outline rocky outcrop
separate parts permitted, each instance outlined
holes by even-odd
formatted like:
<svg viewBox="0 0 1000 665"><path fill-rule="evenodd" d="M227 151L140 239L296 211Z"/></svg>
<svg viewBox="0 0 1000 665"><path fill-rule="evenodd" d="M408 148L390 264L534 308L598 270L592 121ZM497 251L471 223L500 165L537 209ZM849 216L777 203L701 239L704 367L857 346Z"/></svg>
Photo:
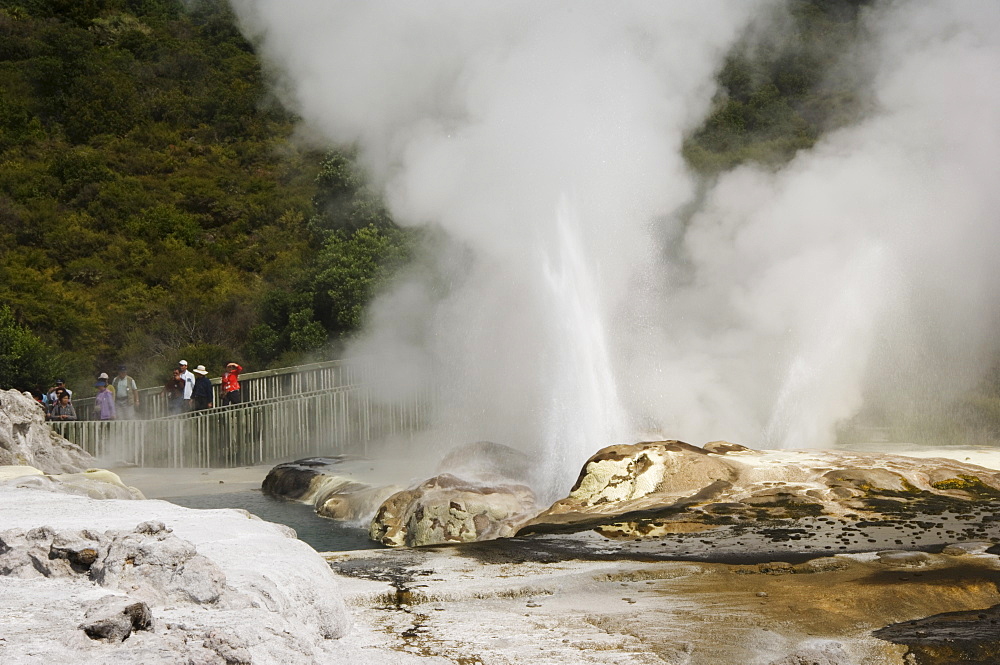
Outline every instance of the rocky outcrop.
<svg viewBox="0 0 1000 665"><path fill-rule="evenodd" d="M43 409L35 400L17 391L0 391L0 485L41 489L85 496L97 499L144 499L140 490L125 485L117 475L107 470L92 468L95 462L94 458L78 446L57 435L45 422Z"/></svg>
<svg viewBox="0 0 1000 665"><path fill-rule="evenodd" d="M308 458L280 464L271 469L262 484L262 490L270 496L312 504L317 514L323 517L340 520L352 520L367 519L381 502L402 488L396 485L377 486L355 480L343 468L344 462L358 459L346 456Z"/></svg>
<svg viewBox="0 0 1000 665"><path fill-rule="evenodd" d="M558 520L560 516L580 514L598 515L655 509L709 495L731 485L736 478L736 471L716 456L703 449L678 441L665 441L648 444L620 445L606 447L589 459L568 497L558 501L543 514Z"/></svg>
<svg viewBox="0 0 1000 665"><path fill-rule="evenodd" d="M527 455L516 449L489 441L480 441L454 447L438 462L437 475L415 487L395 493L382 503L371 522L369 537L388 546L418 546L482 541L512 536L521 525L538 511L536 498L530 487L533 465Z"/></svg>
<svg viewBox="0 0 1000 665"><path fill-rule="evenodd" d="M330 478L339 478L338 469L347 458L344 456L307 458L279 464L271 469L262 483L262 490L271 496L298 501L310 501L315 495L319 486L325 483Z"/></svg>
<svg viewBox="0 0 1000 665"><path fill-rule="evenodd" d="M370 462L354 456L314 457L280 464L271 469L262 484L263 491L272 496L312 504L318 515L339 520L371 520L370 534L373 539L391 546L436 544L485 540L512 535L519 525L538 510L530 487L533 464L524 453L508 446L486 441L455 446L438 462L435 476L416 487L396 484L374 484L364 481Z"/></svg>
<svg viewBox="0 0 1000 665"><path fill-rule="evenodd" d="M74 531L58 531L50 527L38 527L25 531L11 530L0 533L0 574L26 579L43 577L50 578L83 576L104 588L125 592L132 598L147 603L183 602L198 604L219 602L227 591L225 574L210 560L199 554L193 544L171 534L171 530L161 522L152 521L140 524L132 531L110 531L102 533L89 529Z"/></svg>
<svg viewBox="0 0 1000 665"><path fill-rule="evenodd" d="M712 442L701 448L673 440L610 446L599 451L586 464L570 494L527 523L521 533L562 530L580 530L604 525L603 534L631 538L670 533L674 524L688 531L692 522L708 525L744 520L791 519L809 516L901 516L966 510L972 503L1000 501L1000 472L947 459L917 459L897 455L810 450L782 450L760 451L727 442Z"/></svg>
<svg viewBox="0 0 1000 665"><path fill-rule="evenodd" d="M0 592L5 610L0 659L4 662L138 663L164 665L181 662L212 663L268 663L363 662L359 655L336 639L346 635L350 621L335 578L325 561L283 527L262 521L245 512L232 510L193 511L166 502L98 500L35 489L0 486L0 554ZM28 653L38 654L34 660L22 658Z"/></svg>
<svg viewBox="0 0 1000 665"><path fill-rule="evenodd" d="M9 466L0 468L0 484L23 488L33 488L78 495L96 499L144 499L143 494L137 488L125 485L117 474L103 469L90 469L77 473L47 475L31 466Z"/></svg>
<svg viewBox="0 0 1000 665"><path fill-rule="evenodd" d="M390 546L418 546L479 541L512 536L520 525L537 511L535 496L531 489L524 485L506 484L485 484L464 480L449 474L442 474L426 481L415 488L394 494L381 505L372 521L369 534L372 539Z"/></svg>
<svg viewBox="0 0 1000 665"><path fill-rule="evenodd" d="M488 441L479 441L456 446L448 451L438 464L437 475L448 474L469 480L492 483L508 483L533 485L533 473L537 466L530 457L519 450L506 445Z"/></svg>
<svg viewBox="0 0 1000 665"><path fill-rule="evenodd" d="M922 665L991 664L1000 662L1000 604L986 609L941 613L910 621L893 624L873 632L875 636L886 641L902 645L907 648L906 663Z"/></svg>
<svg viewBox="0 0 1000 665"><path fill-rule="evenodd" d="M103 640L109 642L122 642L130 636L133 631L147 631L153 628L153 618L149 607L143 602L132 603L121 607L122 602L107 596L104 600L112 602L101 602L87 611L86 618L89 620L79 626L89 638L96 640Z"/></svg>
<svg viewBox="0 0 1000 665"><path fill-rule="evenodd" d="M478 541L514 535L595 530L606 537L625 540L662 537L671 534L693 534L738 523L744 531L764 528L772 520L824 519L830 515L843 522L844 537L857 530L845 524L853 520L914 518L945 512L961 513L978 504L1000 503L1000 472L948 459L918 459L899 455L810 450L754 450L738 444L718 441L699 447L675 440L607 446L589 459L569 495L535 516L534 498L527 486L490 473L491 465L475 467L482 477L472 480L445 473L386 499L371 522L370 537L389 546L414 546ZM447 465L455 469L476 464L480 452L509 455L507 447L480 442L446 457ZM771 541L801 540L800 535L777 534ZM529 468L509 461L497 463L497 468ZM904 525L910 535L922 528L918 521ZM985 528L982 522L968 527Z"/></svg>
<svg viewBox="0 0 1000 665"><path fill-rule="evenodd" d="M48 474L77 473L96 465L93 457L77 446L57 435L46 425L43 407L32 398L15 390L0 391L0 465L25 465L34 467Z"/></svg>

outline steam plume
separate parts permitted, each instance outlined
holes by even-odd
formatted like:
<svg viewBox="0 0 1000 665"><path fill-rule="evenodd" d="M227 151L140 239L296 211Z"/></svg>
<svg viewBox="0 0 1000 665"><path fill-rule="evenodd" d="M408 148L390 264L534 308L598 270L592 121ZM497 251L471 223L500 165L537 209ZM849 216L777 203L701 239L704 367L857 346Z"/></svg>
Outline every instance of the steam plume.
<svg viewBox="0 0 1000 665"><path fill-rule="evenodd" d="M443 444L487 438L537 452L551 492L563 491L584 458L605 444L664 434L697 442L724 437L753 445L806 447L831 443L835 423L856 413L873 386L899 390L899 377L932 376L939 390L960 390L995 347L998 262L994 258L1000 188L994 186L1000 159L1000 8L991 2L903 3L870 13L878 110L863 122L830 135L777 174L746 166L721 177L692 217L677 212L695 200L695 182L680 156L681 141L707 114L722 56L766 3L514 2L354 2L323 0L232 0L244 26L280 76L287 103L331 143L358 144L363 165L384 187L398 223L440 225L449 241L434 256L431 279L416 269L371 309L369 332L356 349L394 358L402 393L433 375L442 393L439 435Z"/></svg>

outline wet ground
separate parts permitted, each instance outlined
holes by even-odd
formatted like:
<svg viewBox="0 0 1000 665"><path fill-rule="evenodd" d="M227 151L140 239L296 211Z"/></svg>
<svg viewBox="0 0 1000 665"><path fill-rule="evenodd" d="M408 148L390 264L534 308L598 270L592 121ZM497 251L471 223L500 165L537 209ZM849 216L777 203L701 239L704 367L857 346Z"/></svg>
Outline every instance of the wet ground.
<svg viewBox="0 0 1000 665"><path fill-rule="evenodd" d="M584 560L679 560L740 563L781 560L798 561L834 554L897 550L938 552L948 544L963 541L1000 542L1000 504L979 504L967 513L945 511L939 514L875 520L853 516L845 518L823 516L767 521L745 520L731 524L713 525L690 523L674 523L674 528L691 528L690 532L668 534L625 540L590 531L568 534L537 534L519 538L462 545L462 555L493 559L553 560L574 558ZM614 535L616 530L613 526L601 529L605 534Z"/></svg>
<svg viewBox="0 0 1000 665"><path fill-rule="evenodd" d="M331 567L344 577L341 585L357 616L383 636L378 645L465 664L512 665L523 663L645 665L760 665L816 663L827 665L995 665L998 641L989 621L998 617L991 608L1000 604L1000 560L985 551L987 544L950 544L940 553L895 550L874 554L802 554L799 562L741 555L727 563L672 559L660 552L648 557L635 548L597 538L560 535L515 539L449 547L354 552L330 555ZM951 659L930 660L928 654L945 649ZM955 634L954 621L965 621L966 632Z"/></svg>
<svg viewBox="0 0 1000 665"><path fill-rule="evenodd" d="M818 516L720 525L673 524L696 530L625 541L592 532L542 534L464 545L331 554L331 567L345 577L348 596L370 623L383 626L389 646L465 664L566 663L733 665L813 662L836 665L1000 665L1000 546L996 504L981 504L968 513L909 514L883 520Z"/></svg>

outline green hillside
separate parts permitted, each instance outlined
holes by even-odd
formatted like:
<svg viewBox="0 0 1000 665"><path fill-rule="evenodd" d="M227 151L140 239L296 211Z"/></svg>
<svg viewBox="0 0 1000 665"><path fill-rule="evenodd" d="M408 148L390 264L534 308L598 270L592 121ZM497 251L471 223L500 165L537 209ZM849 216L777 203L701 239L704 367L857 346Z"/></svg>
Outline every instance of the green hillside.
<svg viewBox="0 0 1000 665"><path fill-rule="evenodd" d="M12 337L36 337L30 352L4 348L9 364L40 369L16 374L18 388L47 386L56 372L81 382L124 361L134 367L141 384L157 384L165 368L183 356L219 371L221 363L235 358L249 367L295 362L355 329L361 308L391 263L399 264L407 243L353 167L349 156L306 149L292 140L294 119L273 100L253 49L241 36L225 1L207 0L187 5L176 0L1 0L0 5L0 277L0 323ZM15 383L14 376L0 376L0 383Z"/></svg>

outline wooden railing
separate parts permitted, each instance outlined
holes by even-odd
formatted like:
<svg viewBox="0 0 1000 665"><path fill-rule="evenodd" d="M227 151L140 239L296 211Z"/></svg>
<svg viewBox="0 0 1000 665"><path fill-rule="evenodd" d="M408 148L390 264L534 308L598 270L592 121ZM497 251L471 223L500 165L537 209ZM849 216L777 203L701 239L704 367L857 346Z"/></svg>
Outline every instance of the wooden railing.
<svg viewBox="0 0 1000 665"><path fill-rule="evenodd" d="M406 403L387 404L376 399L372 385L326 388L242 404L150 420L52 422L52 429L77 444L107 465L124 464L150 467L235 467L287 460L315 455L330 455L340 452L367 453L370 444L390 436L415 432L423 426L430 400L428 395L413 398Z"/></svg>

